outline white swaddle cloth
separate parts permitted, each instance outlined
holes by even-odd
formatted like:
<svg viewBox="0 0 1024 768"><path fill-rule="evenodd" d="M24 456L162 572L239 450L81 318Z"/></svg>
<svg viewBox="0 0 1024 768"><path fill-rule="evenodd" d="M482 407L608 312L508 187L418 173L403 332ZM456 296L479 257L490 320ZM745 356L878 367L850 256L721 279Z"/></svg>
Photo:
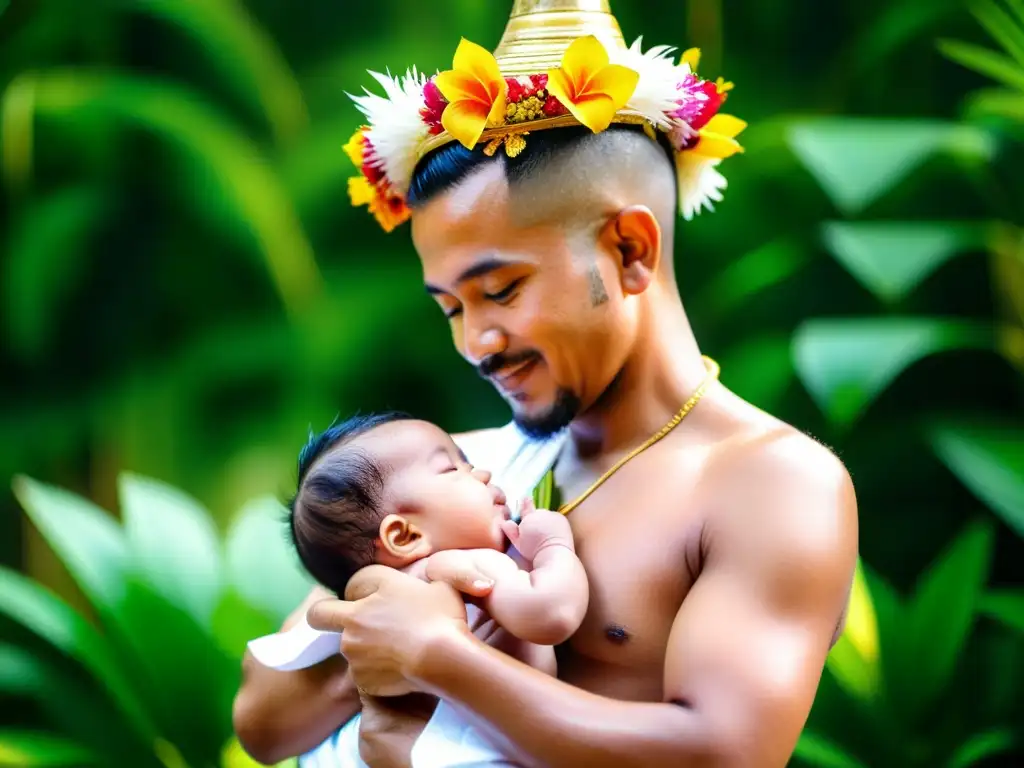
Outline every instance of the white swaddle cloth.
<svg viewBox="0 0 1024 768"><path fill-rule="evenodd" d="M458 439L459 446L474 465L492 471L493 482L501 488L509 499L516 501L528 497L554 462L564 441L564 432L544 441L532 440L511 423L502 428L469 435ZM411 756L412 768L469 768L473 766L514 766L496 750L479 731L455 709L442 701L415 744ZM249 649L255 659L266 666L282 670L294 670L311 666L339 652L340 634L315 630L303 620L289 631L263 637L249 642ZM299 768L368 768L359 755L359 715L356 715L322 744L299 758Z"/></svg>

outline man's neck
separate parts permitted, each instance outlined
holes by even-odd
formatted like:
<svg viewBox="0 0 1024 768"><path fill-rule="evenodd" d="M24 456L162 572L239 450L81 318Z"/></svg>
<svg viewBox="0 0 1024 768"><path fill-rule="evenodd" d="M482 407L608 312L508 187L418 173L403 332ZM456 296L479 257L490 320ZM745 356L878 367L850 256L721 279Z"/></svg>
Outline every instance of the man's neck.
<svg viewBox="0 0 1024 768"><path fill-rule="evenodd" d="M620 453L638 445L662 428L695 392L708 374L701 353L682 305L678 300L659 302L662 306L648 312L642 323L639 335L641 340L614 383L595 405L571 423L570 433L577 455L581 458Z"/></svg>

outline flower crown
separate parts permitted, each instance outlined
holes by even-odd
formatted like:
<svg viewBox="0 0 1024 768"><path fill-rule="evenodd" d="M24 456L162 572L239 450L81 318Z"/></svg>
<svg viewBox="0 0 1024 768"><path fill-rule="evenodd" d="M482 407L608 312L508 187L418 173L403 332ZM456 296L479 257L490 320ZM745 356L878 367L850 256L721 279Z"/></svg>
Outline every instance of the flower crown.
<svg viewBox="0 0 1024 768"><path fill-rule="evenodd" d="M577 38L565 51L560 66L545 73L503 78L493 53L463 38L455 54L452 69L428 78L412 69L400 78L373 72L368 73L382 86L385 95L350 96L368 122L357 130L344 148L361 173L349 180L348 190L353 206L366 205L385 231L391 232L411 215L406 200L415 167L426 154L455 140L470 150L485 142L484 152L491 156L501 147L510 158L525 150L529 132L581 124L598 134L614 123L640 124L653 140L656 130L666 135L674 150L680 212L689 221L705 207L712 212L728 182L716 169L722 160L743 150L736 139L747 123L719 111L733 85L720 79L714 82L698 78L699 49L686 50L677 64L670 58L675 49L660 45L642 53L640 38L628 49L609 50L593 35Z"/></svg>

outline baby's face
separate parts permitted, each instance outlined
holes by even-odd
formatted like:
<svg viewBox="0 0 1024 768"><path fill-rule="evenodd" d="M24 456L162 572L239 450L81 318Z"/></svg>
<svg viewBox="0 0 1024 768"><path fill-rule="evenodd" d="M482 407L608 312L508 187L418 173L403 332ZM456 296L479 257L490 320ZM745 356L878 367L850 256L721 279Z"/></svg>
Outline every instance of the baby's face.
<svg viewBox="0 0 1024 768"><path fill-rule="evenodd" d="M398 421L378 427L358 441L390 469L385 494L389 509L405 517L419 529L429 542L431 552L453 549L471 549L482 548L503 550L506 544L500 525L508 511L504 493L490 482L491 477L488 471L473 468L448 434L433 424L421 421Z"/></svg>

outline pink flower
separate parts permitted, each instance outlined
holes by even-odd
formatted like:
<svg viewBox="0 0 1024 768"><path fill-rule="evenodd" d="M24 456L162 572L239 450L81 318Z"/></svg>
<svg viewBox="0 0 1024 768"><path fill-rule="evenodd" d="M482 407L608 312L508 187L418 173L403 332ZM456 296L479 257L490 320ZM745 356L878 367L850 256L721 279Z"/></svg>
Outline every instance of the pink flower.
<svg viewBox="0 0 1024 768"><path fill-rule="evenodd" d="M430 129L432 135L440 134L444 129L441 122L441 117L448 103L441 93L433 78L424 85L424 107L420 112L421 116Z"/></svg>

